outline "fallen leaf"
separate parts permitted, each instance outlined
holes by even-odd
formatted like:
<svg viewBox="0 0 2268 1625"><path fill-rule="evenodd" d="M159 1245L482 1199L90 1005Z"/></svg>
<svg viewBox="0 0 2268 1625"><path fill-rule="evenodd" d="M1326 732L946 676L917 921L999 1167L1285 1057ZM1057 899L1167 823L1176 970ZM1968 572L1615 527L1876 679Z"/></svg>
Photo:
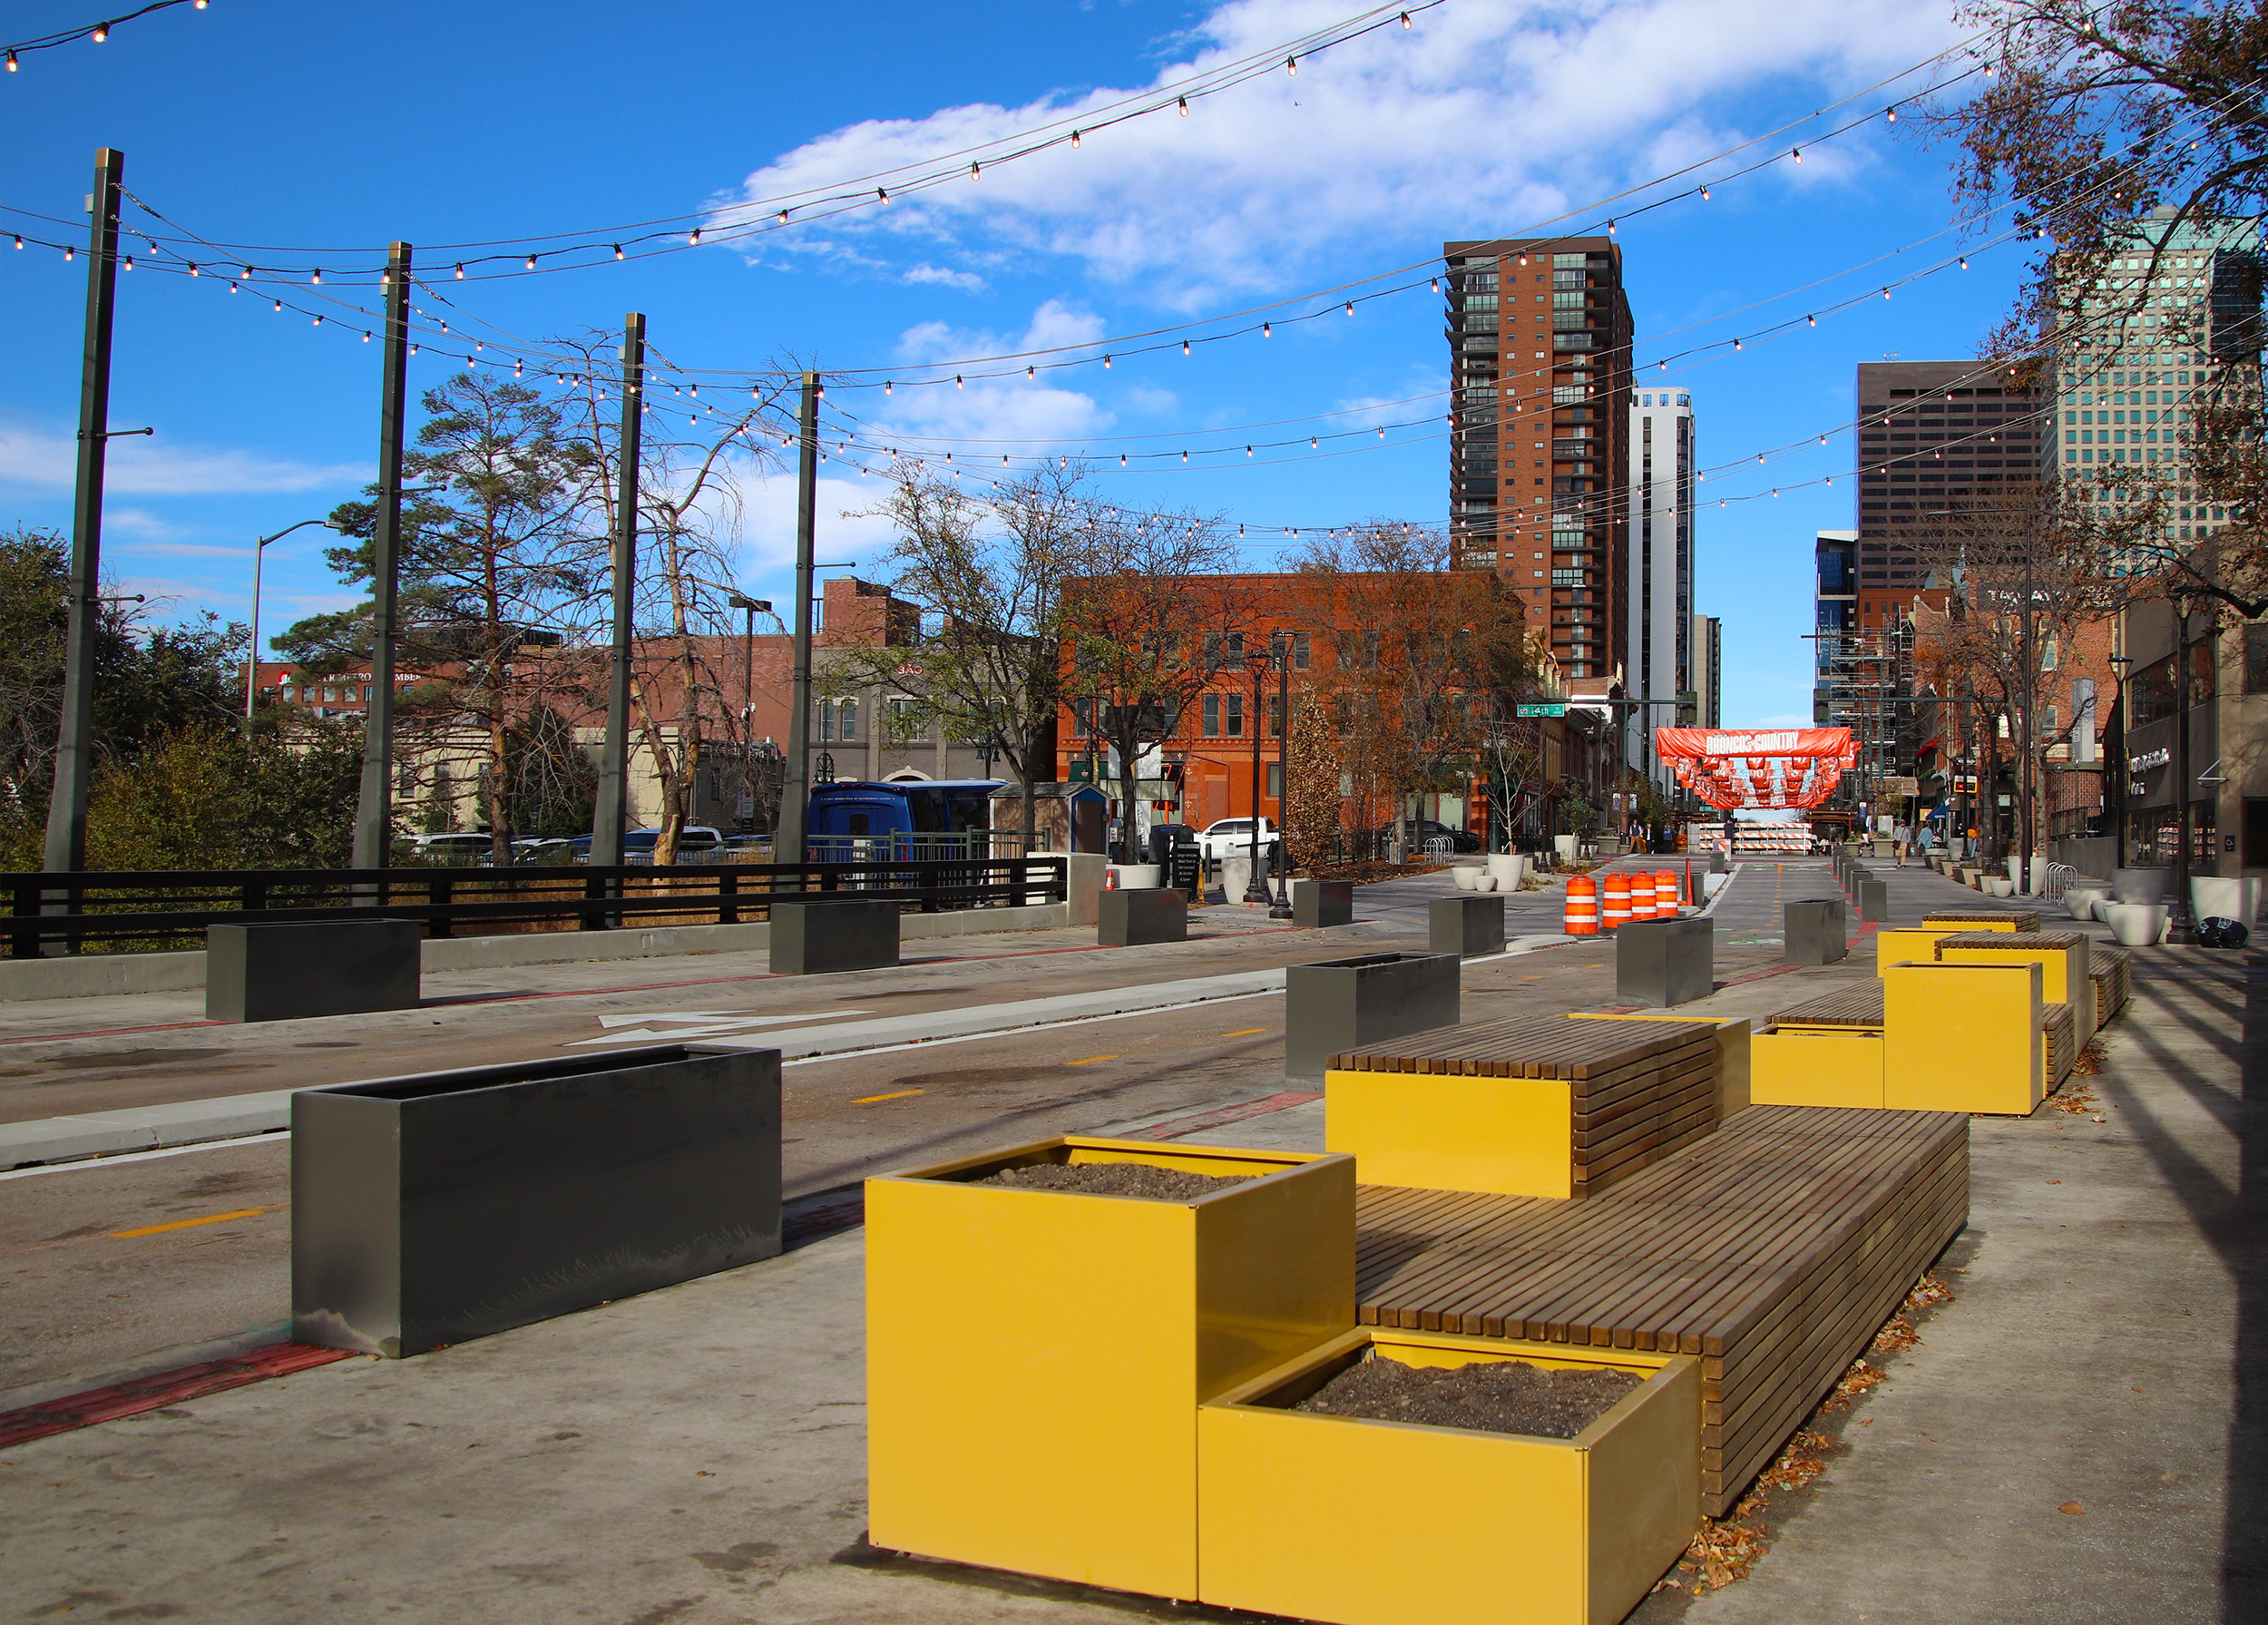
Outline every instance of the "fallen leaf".
<svg viewBox="0 0 2268 1625"><path fill-rule="evenodd" d="M2061 1504L2058 1510L2064 1513L2075 1516L2083 1515L2085 1510L2082 1504L2076 1501L2069 1501Z"/></svg>

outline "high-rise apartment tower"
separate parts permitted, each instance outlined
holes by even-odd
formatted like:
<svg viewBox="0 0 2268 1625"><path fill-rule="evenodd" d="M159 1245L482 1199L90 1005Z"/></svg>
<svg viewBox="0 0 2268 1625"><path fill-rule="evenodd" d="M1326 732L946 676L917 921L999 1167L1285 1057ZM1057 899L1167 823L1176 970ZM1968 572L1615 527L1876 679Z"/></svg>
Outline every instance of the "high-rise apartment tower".
<svg viewBox="0 0 2268 1625"><path fill-rule="evenodd" d="M1724 725L1722 703L1722 622L1720 618L1696 614L1691 618L1690 644L1696 705L1692 725L1705 729L1721 729Z"/></svg>
<svg viewBox="0 0 2268 1625"><path fill-rule="evenodd" d="M1625 761L1668 788L1676 782L1656 751L1654 729L1679 723L1679 697L1695 690L1695 670L1690 641L1694 583L1694 516L1695 426L1687 390L1633 387L1630 396L1626 479L1629 500L1628 573L1621 586L1627 618L1626 692L1634 702L1626 723Z"/></svg>
<svg viewBox="0 0 2268 1625"><path fill-rule="evenodd" d="M1621 599L1628 565L1628 455L1631 323L1618 244L1609 237L1451 241L1443 246L1454 406L1451 474L1452 538L1460 567L1494 569L1527 598L1530 627L1546 632L1561 669L1571 678L1609 678L1628 661L1628 627Z"/></svg>

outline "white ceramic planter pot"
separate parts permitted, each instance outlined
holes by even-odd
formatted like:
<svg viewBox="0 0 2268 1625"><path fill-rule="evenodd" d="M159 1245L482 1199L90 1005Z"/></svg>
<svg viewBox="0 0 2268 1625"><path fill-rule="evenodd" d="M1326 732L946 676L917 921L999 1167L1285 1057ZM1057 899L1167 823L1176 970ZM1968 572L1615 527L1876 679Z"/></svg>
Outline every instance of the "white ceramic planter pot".
<svg viewBox="0 0 2268 1625"><path fill-rule="evenodd" d="M2105 917L2116 942L2125 946L2156 945L2165 930L2169 910L2163 905L2111 903L2105 907Z"/></svg>
<svg viewBox="0 0 2268 1625"><path fill-rule="evenodd" d="M2123 868L2115 870L2112 876L2111 896L2114 901L2123 904L2156 905L2163 902L2169 872L2163 868Z"/></svg>
<svg viewBox="0 0 2268 1625"><path fill-rule="evenodd" d="M2015 885L2012 880L1998 876L1988 877L1987 883L1991 896L1998 897L2008 897L2013 896L2015 891Z"/></svg>
<svg viewBox="0 0 2268 1625"><path fill-rule="evenodd" d="M1163 866L1155 865L1119 865L1110 866L1112 880L1111 889L1128 890L1143 889L1155 889L1162 884Z"/></svg>
<svg viewBox="0 0 2268 1625"><path fill-rule="evenodd" d="M2076 920L2087 920L2096 917L2096 905L2108 897L2107 889L2103 887L2068 886L2062 895L2070 916Z"/></svg>
<svg viewBox="0 0 2268 1625"><path fill-rule="evenodd" d="M1524 879L1527 866L1525 854L1491 854L1486 860L1487 872L1497 879L1497 890L1507 892L1517 891Z"/></svg>
<svg viewBox="0 0 2268 1625"><path fill-rule="evenodd" d="M1492 893L1498 889L1498 879L1492 875L1477 871L1471 871L1471 879L1466 889L1481 893Z"/></svg>

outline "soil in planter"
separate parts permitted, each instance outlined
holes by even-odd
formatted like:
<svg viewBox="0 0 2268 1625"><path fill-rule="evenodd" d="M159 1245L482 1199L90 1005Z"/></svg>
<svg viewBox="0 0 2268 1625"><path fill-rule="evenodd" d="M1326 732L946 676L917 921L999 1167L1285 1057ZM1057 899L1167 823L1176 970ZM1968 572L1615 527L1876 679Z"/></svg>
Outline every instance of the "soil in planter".
<svg viewBox="0 0 2268 1625"><path fill-rule="evenodd" d="M1453 1368L1417 1367L1376 1356L1351 1366L1293 1408L1304 1412L1555 1438L1571 1438L1599 1417L1644 1380L1637 1373L1609 1368L1544 1368L1519 1360L1477 1362Z"/></svg>
<svg viewBox="0 0 2268 1625"><path fill-rule="evenodd" d="M1209 1176L1136 1162L1101 1162L1073 1165L1045 1163L1005 1169L971 1183L1002 1187L1186 1202L1256 1178L1251 1175Z"/></svg>

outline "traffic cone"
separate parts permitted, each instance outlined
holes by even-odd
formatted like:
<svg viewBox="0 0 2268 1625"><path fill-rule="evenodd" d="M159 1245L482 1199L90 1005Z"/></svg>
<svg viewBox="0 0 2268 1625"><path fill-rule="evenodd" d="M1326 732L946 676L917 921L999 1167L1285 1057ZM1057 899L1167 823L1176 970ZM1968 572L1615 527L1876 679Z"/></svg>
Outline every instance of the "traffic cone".
<svg viewBox="0 0 2268 1625"><path fill-rule="evenodd" d="M1586 936L1598 935L1599 930L1598 904L1596 885L1589 875L1577 875L1570 877L1567 886L1563 928L1567 935Z"/></svg>
<svg viewBox="0 0 2268 1625"><path fill-rule="evenodd" d="M1603 893L1602 923L1604 929L1610 933L1630 920L1630 889L1628 876L1619 873L1609 873L1606 878Z"/></svg>

